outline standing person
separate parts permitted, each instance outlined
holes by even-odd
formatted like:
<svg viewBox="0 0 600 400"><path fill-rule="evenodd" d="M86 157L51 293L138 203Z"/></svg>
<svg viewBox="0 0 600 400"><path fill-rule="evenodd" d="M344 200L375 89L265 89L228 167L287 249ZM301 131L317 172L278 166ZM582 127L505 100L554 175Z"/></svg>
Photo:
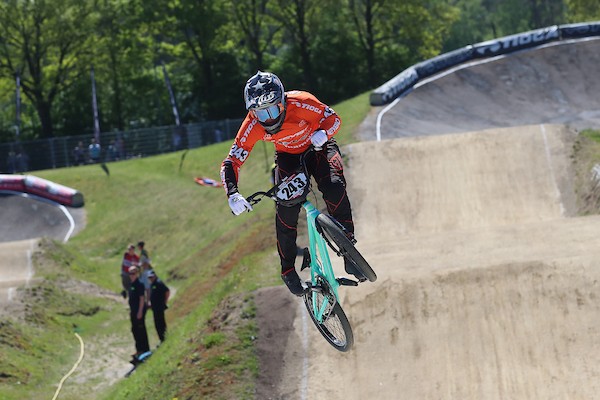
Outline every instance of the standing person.
<svg viewBox="0 0 600 400"><path fill-rule="evenodd" d="M17 170L16 154L13 150L8 153L7 162L8 171L10 174L14 174Z"/></svg>
<svg viewBox="0 0 600 400"><path fill-rule="evenodd" d="M111 140L107 150L106 159L106 161L115 161L119 159L115 140Z"/></svg>
<svg viewBox="0 0 600 400"><path fill-rule="evenodd" d="M100 159L101 151L101 147L99 143L97 142L95 138L92 138L88 147L88 156L89 154L90 163L98 163Z"/></svg>
<svg viewBox="0 0 600 400"><path fill-rule="evenodd" d="M150 265L150 259L148 251L145 248L145 242L140 240L137 244L138 249L140 253L139 258L141 263L146 262Z"/></svg>
<svg viewBox="0 0 600 400"><path fill-rule="evenodd" d="M149 306L150 299L151 283L149 278L149 274L154 271L147 259L142 260L144 261L140 261L140 275L139 279L144 286L145 287L146 295L147 306Z"/></svg>
<svg viewBox="0 0 600 400"><path fill-rule="evenodd" d="M136 348L136 352L133 356L134 358L150 350L145 322L146 302L144 287L138 278L138 269L135 265L129 268L128 272L131 282L129 290L129 299L130 313L131 329L134 339Z"/></svg>
<svg viewBox="0 0 600 400"><path fill-rule="evenodd" d="M26 152L25 152L21 149L19 149L16 155L16 160L17 172L21 173L29 170L29 157Z"/></svg>
<svg viewBox="0 0 600 400"><path fill-rule="evenodd" d="M79 141L78 143L73 150L72 153L74 165L78 166L80 165L84 165L85 163L85 153L84 146L82 141Z"/></svg>
<svg viewBox="0 0 600 400"><path fill-rule="evenodd" d="M245 211L251 211L252 207L238 191L238 181L239 171L255 145L260 140L273 143L275 147L276 179L277 183L298 171L301 165L301 156L306 153L306 165L308 172L315 180L319 189L322 193L329 213L343 225L353 240L354 228L350 202L347 195L341 154L333 136L340 130L341 121L335 111L320 101L310 93L302 91L285 92L280 79L273 73L259 71L246 82L244 90L245 107L249 111L238 132L230 151L221 166L221 179L227 195L230 208L235 215L239 215ZM275 222L278 252L280 257L282 279L293 294L300 296L307 290L301 281L295 269L297 226L300 204L289 206L277 204ZM361 281L366 280L350 263L345 262L346 272L353 274ZM316 151L307 153L314 146Z"/></svg>
<svg viewBox="0 0 600 400"><path fill-rule="evenodd" d="M123 138L119 133L116 140L116 146L118 157L120 160L124 160L126 158L125 143L124 139Z"/></svg>
<svg viewBox="0 0 600 400"><path fill-rule="evenodd" d="M123 289L121 295L125 298L127 297L127 293L130 287L129 268L132 266L139 266L139 258L135 252L135 247L133 244L129 244L127 251L124 253L122 261L121 270L121 280Z"/></svg>
<svg viewBox="0 0 600 400"><path fill-rule="evenodd" d="M161 343L164 342L167 330L167 327L165 317L165 311L168 307L167 305L170 295L170 290L164 282L158 278L153 270L148 271L148 276L151 286L151 298L150 302L153 314L156 331Z"/></svg>

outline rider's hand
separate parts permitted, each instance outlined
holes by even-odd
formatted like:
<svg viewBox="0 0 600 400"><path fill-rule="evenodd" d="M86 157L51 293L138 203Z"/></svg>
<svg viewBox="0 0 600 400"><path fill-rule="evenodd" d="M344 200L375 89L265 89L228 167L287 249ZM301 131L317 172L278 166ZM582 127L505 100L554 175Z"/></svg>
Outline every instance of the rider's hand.
<svg viewBox="0 0 600 400"><path fill-rule="evenodd" d="M311 137L311 141L314 146L318 148L322 147L327 141L328 139L326 132L322 129L321 129L314 132Z"/></svg>
<svg viewBox="0 0 600 400"><path fill-rule="evenodd" d="M245 211L252 211L253 209L249 202L239 193L234 193L228 198L229 205L234 215L239 215Z"/></svg>

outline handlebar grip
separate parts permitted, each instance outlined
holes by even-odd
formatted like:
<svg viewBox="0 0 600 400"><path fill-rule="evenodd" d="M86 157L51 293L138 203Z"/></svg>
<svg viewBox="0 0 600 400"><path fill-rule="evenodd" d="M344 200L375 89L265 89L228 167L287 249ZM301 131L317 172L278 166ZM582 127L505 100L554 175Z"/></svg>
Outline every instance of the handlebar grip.
<svg viewBox="0 0 600 400"><path fill-rule="evenodd" d="M246 201L252 205L256 204L262 200L263 199L257 196L264 196L268 194L265 192L257 192L255 193L254 193L247 198L246 197Z"/></svg>

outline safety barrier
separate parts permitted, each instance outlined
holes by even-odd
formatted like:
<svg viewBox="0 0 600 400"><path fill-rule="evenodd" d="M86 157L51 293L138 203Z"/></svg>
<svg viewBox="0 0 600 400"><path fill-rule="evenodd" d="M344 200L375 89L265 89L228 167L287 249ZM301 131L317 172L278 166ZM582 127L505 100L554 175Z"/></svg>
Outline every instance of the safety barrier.
<svg viewBox="0 0 600 400"><path fill-rule="evenodd" d="M593 22L551 26L470 45L435 57L417 64L406 69L373 91L370 96L370 104L374 106L384 105L409 92L416 83L430 76L449 68L476 58L483 58L492 57L542 45L554 41L596 36L600 36L600 21Z"/></svg>
<svg viewBox="0 0 600 400"><path fill-rule="evenodd" d="M72 188L58 184L54 182L31 175L16 175L0 174L0 191L4 191L21 192L31 194L54 201L60 204L73 207L82 207L84 203L83 195L78 191Z"/></svg>

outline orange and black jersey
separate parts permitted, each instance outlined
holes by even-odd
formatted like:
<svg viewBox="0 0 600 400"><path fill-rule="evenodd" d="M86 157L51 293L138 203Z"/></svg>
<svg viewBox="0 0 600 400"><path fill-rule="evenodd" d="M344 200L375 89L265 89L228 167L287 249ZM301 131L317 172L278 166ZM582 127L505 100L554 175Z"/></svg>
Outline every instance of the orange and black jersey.
<svg viewBox="0 0 600 400"><path fill-rule="evenodd" d="M316 130L323 129L329 138L333 137L339 130L341 126L341 120L334 110L318 100L314 95L303 91L291 91L286 93L286 107L284 119L280 130L272 135L268 134L251 113L248 113L239 130L229 153L223 162L221 168L221 180L228 195L238 191L237 186L239 170L248 157L254 146L260 140L273 143L277 152L300 154L310 148L312 135Z"/></svg>

